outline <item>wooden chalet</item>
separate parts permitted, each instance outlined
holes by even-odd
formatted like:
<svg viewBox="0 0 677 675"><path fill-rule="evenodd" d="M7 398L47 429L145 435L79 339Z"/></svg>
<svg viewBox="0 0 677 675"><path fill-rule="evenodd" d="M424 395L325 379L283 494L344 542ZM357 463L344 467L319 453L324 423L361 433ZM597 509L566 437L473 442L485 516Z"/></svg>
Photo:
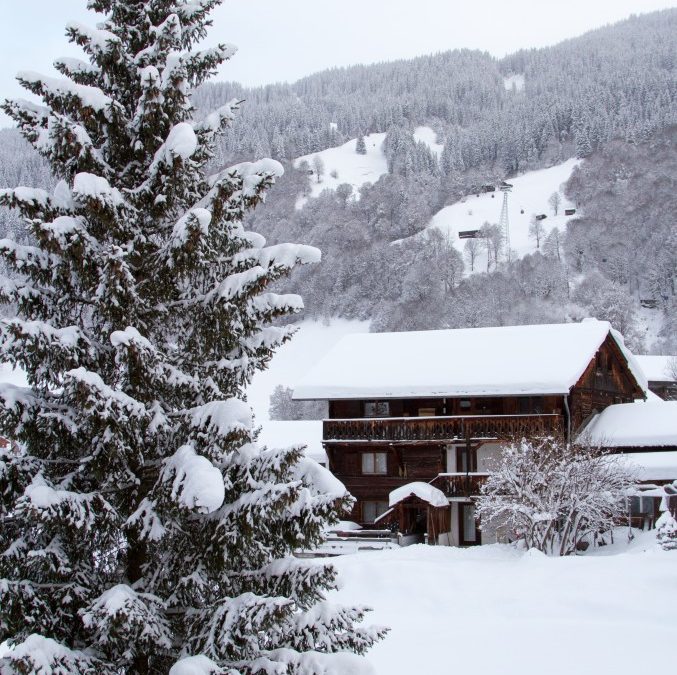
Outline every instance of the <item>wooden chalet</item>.
<svg viewBox="0 0 677 675"><path fill-rule="evenodd" d="M641 403L611 405L593 417L582 432L592 444L601 446L613 453L623 454L623 459L633 467L639 481L637 493L630 500L630 516L635 527L652 527L660 514L661 507L665 507L666 487L677 479L677 401L653 400Z"/></svg>
<svg viewBox="0 0 677 675"><path fill-rule="evenodd" d="M589 319L582 323L355 335L344 338L295 388L296 400L321 399L329 401L329 418L323 422L323 443L332 472L357 499L351 518L361 524L393 525L404 535L428 535L438 542L454 545L472 545L495 540L495 534L477 530L473 501L502 442L519 437L561 436L570 439L595 415L611 405L646 398L646 380L622 338L608 323ZM444 513L421 493L407 487L416 484L427 484L446 497Z"/></svg>

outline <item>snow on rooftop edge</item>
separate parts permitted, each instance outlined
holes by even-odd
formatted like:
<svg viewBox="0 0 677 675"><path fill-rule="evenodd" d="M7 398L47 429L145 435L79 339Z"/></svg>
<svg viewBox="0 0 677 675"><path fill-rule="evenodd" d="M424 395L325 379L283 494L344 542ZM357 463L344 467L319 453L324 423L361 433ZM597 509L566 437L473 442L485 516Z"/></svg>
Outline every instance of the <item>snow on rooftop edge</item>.
<svg viewBox="0 0 677 675"><path fill-rule="evenodd" d="M637 468L639 480L647 481L658 480L673 480L677 479L677 451L658 451L654 452L646 451L645 452L629 453L621 455L622 460L633 467Z"/></svg>
<svg viewBox="0 0 677 675"><path fill-rule="evenodd" d="M413 482L397 488L389 493L389 507L393 507L398 503L413 495L435 507L445 507L449 505L449 501L442 491L428 483L422 482Z"/></svg>
<svg viewBox="0 0 677 675"><path fill-rule="evenodd" d="M653 401L642 403L631 403L611 405L594 417L583 434L594 444L599 444L605 447L656 447L677 446L677 401Z"/></svg>
<svg viewBox="0 0 677 675"><path fill-rule="evenodd" d="M605 321L586 319L578 323L385 333L353 334L342 339L294 388L294 399L335 399L546 394L566 394L579 379L607 336L611 334L628 361L630 369L641 387L646 390L646 379L620 335Z"/></svg>

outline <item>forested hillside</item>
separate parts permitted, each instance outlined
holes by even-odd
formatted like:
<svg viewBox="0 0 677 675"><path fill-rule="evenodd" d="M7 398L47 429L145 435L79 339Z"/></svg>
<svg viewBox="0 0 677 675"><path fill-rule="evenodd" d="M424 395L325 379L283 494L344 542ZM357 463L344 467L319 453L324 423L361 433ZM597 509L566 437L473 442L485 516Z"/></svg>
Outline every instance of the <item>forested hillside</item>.
<svg viewBox="0 0 677 675"><path fill-rule="evenodd" d="M677 328L674 324L676 266L674 128L677 123L677 9L631 18L546 49L522 51L499 60L479 51L453 51L412 60L324 71L291 84L246 89L234 83L205 84L195 96L197 117L233 98L243 100L242 113L217 150L214 166L219 169L243 158L270 156L285 163L287 173L247 224L274 242L292 240L320 246L324 263L298 275L295 283L306 301L308 316L370 319L374 330L472 326L567 320L591 314L612 320L639 350L677 351ZM574 156L586 159L565 188L567 198L577 206L580 217L547 237L533 254L510 262L497 223L487 222L477 245L493 251L488 272L469 274L471 261L436 229L425 229L435 213L489 183L496 183L526 171L554 165ZM383 147L389 173L357 190L346 184L321 193L298 209L298 197L309 194L310 181L321 180L316 166L292 167L292 160L376 132L387 133ZM54 185L47 169L13 130L0 131L0 185ZM646 333L638 318L639 300L654 299L660 335ZM438 157L412 134L418 124L433 128L443 149ZM16 224L5 212L0 214L4 231L21 236Z"/></svg>

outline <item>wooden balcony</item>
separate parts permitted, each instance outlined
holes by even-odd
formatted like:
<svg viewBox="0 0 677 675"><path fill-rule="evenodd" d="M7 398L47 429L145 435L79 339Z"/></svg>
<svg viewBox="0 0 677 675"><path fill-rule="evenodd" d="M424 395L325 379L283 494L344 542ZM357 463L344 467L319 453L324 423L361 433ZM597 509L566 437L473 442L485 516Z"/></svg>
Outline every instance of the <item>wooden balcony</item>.
<svg viewBox="0 0 677 675"><path fill-rule="evenodd" d="M524 415L443 416L425 417L364 418L323 420L323 438L324 442L417 443L464 441L469 440L503 440L524 437L540 437L560 435L564 428L563 416L558 414L528 414Z"/></svg>
<svg viewBox="0 0 677 675"><path fill-rule="evenodd" d="M449 499L466 499L480 495L480 488L489 474L480 472L473 473L442 473L432 480L431 484L441 490Z"/></svg>

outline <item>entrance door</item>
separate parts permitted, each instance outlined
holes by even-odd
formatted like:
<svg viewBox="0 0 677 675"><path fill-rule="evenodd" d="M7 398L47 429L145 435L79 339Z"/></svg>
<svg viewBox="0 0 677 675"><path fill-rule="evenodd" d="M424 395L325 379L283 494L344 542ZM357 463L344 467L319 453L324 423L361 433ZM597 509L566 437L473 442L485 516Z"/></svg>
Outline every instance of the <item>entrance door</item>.
<svg viewBox="0 0 677 675"><path fill-rule="evenodd" d="M480 534L475 518L475 508L473 503L461 503L459 506L459 520L460 546L471 546L481 544Z"/></svg>

